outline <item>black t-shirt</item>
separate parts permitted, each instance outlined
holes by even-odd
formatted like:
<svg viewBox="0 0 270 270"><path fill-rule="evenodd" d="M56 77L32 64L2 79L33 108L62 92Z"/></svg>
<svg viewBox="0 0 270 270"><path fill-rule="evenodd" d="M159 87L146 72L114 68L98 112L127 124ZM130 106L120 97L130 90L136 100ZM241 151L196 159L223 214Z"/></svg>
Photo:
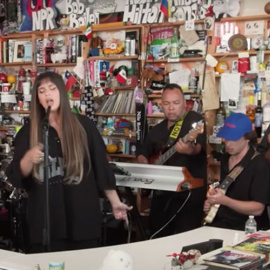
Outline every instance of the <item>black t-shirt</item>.
<svg viewBox="0 0 270 270"><path fill-rule="evenodd" d="M270 198L269 194L270 194L269 168L268 164L262 155L258 155L251 160L241 173L231 185L227 188L226 196L237 200L246 201L254 201L259 202L265 204L269 204ZM221 205L214 220L211 225L214 226L232 229L240 230L244 230L248 215L241 214L225 206ZM229 174L228 163L230 155L226 154L221 157L221 179L223 180ZM257 222L257 229L269 229L269 223L266 208L264 212L261 217L255 217ZM251 159L254 153L254 151L251 147L245 156L240 163L235 166L241 164L247 159Z"/></svg>
<svg viewBox="0 0 270 270"><path fill-rule="evenodd" d="M261 153L263 153L267 151L269 147L268 139L268 135L270 132L270 125L269 125L262 139L261 140L260 144L258 145L257 150Z"/></svg>
<svg viewBox="0 0 270 270"><path fill-rule="evenodd" d="M85 169L81 183L76 185L63 184L63 177L64 173L61 144L57 134L54 128L49 127L49 136L48 140L49 146L49 155L51 158L51 163L49 171L49 179L51 240L60 240L62 239L80 241L87 241L93 239L100 238L101 232L101 214L99 202L99 191L115 189L115 179L110 167L106 158L106 151L104 143L93 122L85 116L77 115L80 122L86 132L88 140L88 147L91 158L91 169L88 173L89 164L85 160L84 165ZM27 203L27 219L30 244L38 243L42 243L42 231L44 227L45 185L35 180L31 176L24 178L21 173L20 166L20 160L29 148L30 123L24 125L17 135L15 141L15 149L14 158L7 171L7 175L10 182L16 187L25 188L29 197ZM40 176L42 176L42 163L40 169Z"/></svg>
<svg viewBox="0 0 270 270"><path fill-rule="evenodd" d="M188 155L177 153L177 152L168 159L163 165L176 166L181 166L186 167L193 176L206 179L206 160L205 143L206 139L205 132L197 136L196 143L203 145L202 146L202 151L197 155ZM147 136L145 141L137 152L137 155L143 155L148 159L159 153L166 145L169 138L171 132L174 126L168 129L167 124L167 120L165 119L160 123L153 127ZM183 122L178 138L183 138L189 131L193 129L192 124L201 120L202 120L202 116L194 111L190 111L186 116Z"/></svg>

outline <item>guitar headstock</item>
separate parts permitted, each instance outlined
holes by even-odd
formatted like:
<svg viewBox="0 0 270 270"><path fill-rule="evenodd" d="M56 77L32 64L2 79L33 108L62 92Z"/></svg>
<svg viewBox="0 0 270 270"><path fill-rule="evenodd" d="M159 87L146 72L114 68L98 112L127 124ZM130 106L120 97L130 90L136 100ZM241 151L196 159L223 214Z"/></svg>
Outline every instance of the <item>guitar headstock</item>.
<svg viewBox="0 0 270 270"><path fill-rule="evenodd" d="M189 131L187 141L192 142L198 137L198 135L203 133L204 131L204 121L202 120L199 121L192 124L192 129Z"/></svg>

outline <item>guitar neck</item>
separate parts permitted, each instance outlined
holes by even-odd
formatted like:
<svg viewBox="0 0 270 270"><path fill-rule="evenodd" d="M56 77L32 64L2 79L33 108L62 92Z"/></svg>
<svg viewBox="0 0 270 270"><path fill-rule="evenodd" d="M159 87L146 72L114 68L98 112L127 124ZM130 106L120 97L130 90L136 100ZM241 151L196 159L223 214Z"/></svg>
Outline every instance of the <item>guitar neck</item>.
<svg viewBox="0 0 270 270"><path fill-rule="evenodd" d="M165 163L175 152L176 154L175 145L174 145L170 148L156 160L153 164L157 165L161 165ZM188 134L186 134L182 139L182 140L185 144L188 140Z"/></svg>

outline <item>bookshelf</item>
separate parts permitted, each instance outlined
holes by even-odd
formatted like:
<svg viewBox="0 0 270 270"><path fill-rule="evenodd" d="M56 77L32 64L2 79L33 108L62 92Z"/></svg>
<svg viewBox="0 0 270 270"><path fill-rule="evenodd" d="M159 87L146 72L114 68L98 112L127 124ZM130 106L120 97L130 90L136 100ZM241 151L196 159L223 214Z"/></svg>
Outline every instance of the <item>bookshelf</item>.
<svg viewBox="0 0 270 270"><path fill-rule="evenodd" d="M7 102L7 97L0 94L1 100L1 106L0 110L1 120L0 124L1 126L2 137L5 137L3 133L7 132L11 127L10 125L6 126L4 119L7 118L11 119L14 123L13 128L17 126L22 126L23 118L29 116L30 112L29 110L23 110L23 103L26 102L29 104L31 100L31 96L25 97L23 94L21 82L26 80L33 83L38 72L49 69L52 70L56 70L61 73L67 70L71 70L77 65L77 57L81 56L83 58L86 54L86 47L85 43L79 41L79 37L84 34L84 30L79 28L77 29L69 29L64 31L60 30L40 31L35 31L15 33L10 34L0 37L0 69L6 73L6 81L2 81L2 83L9 83L8 79L8 75L12 75L14 80L10 85L9 99ZM51 57L46 57L50 54L46 49L44 40L50 41L50 43L53 47L50 48L50 53L57 55L60 53L61 46L57 43L61 38L62 47L66 49L65 57L60 58L56 61L53 62ZM71 45L70 38L76 39L76 58L72 57L70 48L72 44ZM80 102L80 98L71 97L71 102ZM38 48L37 44L37 40L42 41L43 47ZM23 53L22 56L18 50L23 48ZM24 75L20 74L21 69L24 71Z"/></svg>
<svg viewBox="0 0 270 270"><path fill-rule="evenodd" d="M134 132L135 114L134 89L139 85L142 63L141 55L142 49L142 37L144 26L140 25L123 25L123 23L112 23L101 25L93 25L92 30L92 36L97 40L103 39L101 48L92 48L94 42L89 44L89 53L85 61L95 70L90 76L95 83L92 85L94 90L99 91L102 86L104 93L109 88L111 91L110 95L105 95L99 98L99 106L95 112L98 122L97 126L101 132L106 145L113 144L117 145L117 149L124 153L109 153L110 158L114 160L130 161L135 160L136 156L132 153L130 145L135 144L135 130ZM110 129L109 125L117 126L119 122L126 125L125 132L121 132L122 129L117 127L113 132ZM108 132L112 132L111 136L104 136ZM120 50L111 50L112 47ZM122 82L120 76L125 78ZM122 76L122 70L124 70L124 76ZM129 39L130 45L126 44ZM109 75L111 80L107 79Z"/></svg>

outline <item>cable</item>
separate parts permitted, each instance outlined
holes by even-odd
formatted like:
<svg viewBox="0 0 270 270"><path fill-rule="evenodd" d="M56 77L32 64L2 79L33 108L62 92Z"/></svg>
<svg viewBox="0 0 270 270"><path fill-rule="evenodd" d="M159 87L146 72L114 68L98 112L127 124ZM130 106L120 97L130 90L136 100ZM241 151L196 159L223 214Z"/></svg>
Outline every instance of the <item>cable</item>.
<svg viewBox="0 0 270 270"><path fill-rule="evenodd" d="M132 222L131 215L128 211L127 213L128 219L128 223L126 223L126 224L128 231L127 243L130 243L131 239Z"/></svg>
<svg viewBox="0 0 270 270"><path fill-rule="evenodd" d="M189 192L187 197L184 202L179 208L176 212L165 225L164 225L149 238L149 240L151 240L166 227L174 220L177 215L182 209L185 206L191 195L191 190L189 189L187 189Z"/></svg>

